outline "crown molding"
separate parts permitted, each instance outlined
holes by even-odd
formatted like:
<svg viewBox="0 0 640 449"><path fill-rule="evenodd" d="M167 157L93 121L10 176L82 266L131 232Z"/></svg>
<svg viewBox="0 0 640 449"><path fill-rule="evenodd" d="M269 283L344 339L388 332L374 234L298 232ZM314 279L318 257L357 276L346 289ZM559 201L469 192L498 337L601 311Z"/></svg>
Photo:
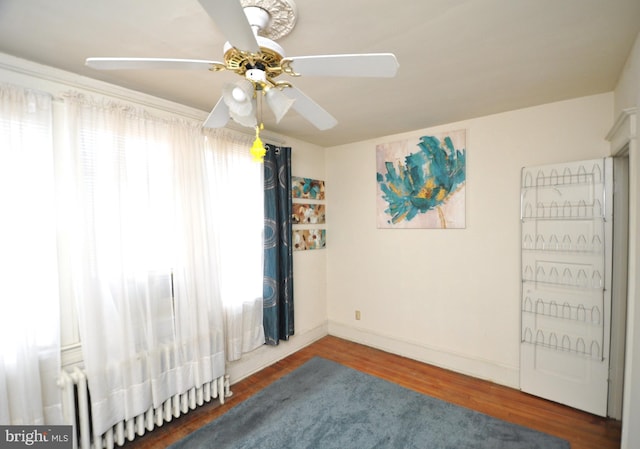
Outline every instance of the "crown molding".
<svg viewBox="0 0 640 449"><path fill-rule="evenodd" d="M15 74L22 78L22 84L30 84L26 87L47 91L58 99L66 89L73 88L122 100L180 115L186 118L204 121L207 116L207 112L129 89L59 69L12 56L0 52L0 81L5 80L6 76L2 76L2 72ZM31 79L33 82L27 83L27 79Z"/></svg>
<svg viewBox="0 0 640 449"><path fill-rule="evenodd" d="M627 144L633 139L637 139L636 108L634 107L632 108L623 109L618 116L611 129L606 136L606 140L610 142L612 155L615 155L624 150Z"/></svg>

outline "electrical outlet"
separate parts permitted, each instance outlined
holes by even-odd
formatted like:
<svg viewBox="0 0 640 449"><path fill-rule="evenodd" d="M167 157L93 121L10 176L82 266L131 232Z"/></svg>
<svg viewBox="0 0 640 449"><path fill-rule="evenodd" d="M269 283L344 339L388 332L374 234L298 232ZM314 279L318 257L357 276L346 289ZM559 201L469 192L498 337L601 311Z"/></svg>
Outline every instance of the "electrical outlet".
<svg viewBox="0 0 640 449"><path fill-rule="evenodd" d="M361 318L361 314L360 310L356 310L355 313L355 318L356 320L360 320Z"/></svg>

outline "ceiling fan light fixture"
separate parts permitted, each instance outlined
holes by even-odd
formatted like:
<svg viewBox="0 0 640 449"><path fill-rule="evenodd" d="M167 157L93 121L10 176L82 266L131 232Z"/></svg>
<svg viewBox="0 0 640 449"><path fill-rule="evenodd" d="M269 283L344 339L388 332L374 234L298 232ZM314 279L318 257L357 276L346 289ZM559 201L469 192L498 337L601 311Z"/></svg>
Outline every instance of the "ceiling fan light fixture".
<svg viewBox="0 0 640 449"><path fill-rule="evenodd" d="M232 95L233 99L237 102L242 102L246 101L247 97L245 93L240 87L236 86L232 88Z"/></svg>
<svg viewBox="0 0 640 449"><path fill-rule="evenodd" d="M257 123L255 102L254 99L254 84L250 81L245 79L241 79L232 83L227 83L223 86L222 93L222 98L228 109L230 117L240 125L248 127L254 127Z"/></svg>
<svg viewBox="0 0 640 449"><path fill-rule="evenodd" d="M249 114L253 111L252 97L253 99L254 86L249 80L241 79L232 83L227 83L223 86L222 93L224 101L227 105L230 111L236 114L244 116Z"/></svg>
<svg viewBox="0 0 640 449"><path fill-rule="evenodd" d="M245 115L241 115L237 114L230 110L229 114L232 119L240 125L251 128L255 127L257 124L257 120L256 115L253 109L249 114Z"/></svg>
<svg viewBox="0 0 640 449"><path fill-rule="evenodd" d="M288 97L278 88L274 87L267 89L265 95L267 104L274 114L276 119L276 123L279 123L283 117L284 117L295 101L295 100Z"/></svg>

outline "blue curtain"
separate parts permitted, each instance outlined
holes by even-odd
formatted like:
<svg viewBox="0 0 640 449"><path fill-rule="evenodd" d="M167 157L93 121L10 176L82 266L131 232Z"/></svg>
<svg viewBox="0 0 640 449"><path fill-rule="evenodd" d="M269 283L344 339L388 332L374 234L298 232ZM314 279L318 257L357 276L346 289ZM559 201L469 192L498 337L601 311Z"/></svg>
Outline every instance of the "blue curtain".
<svg viewBox="0 0 640 449"><path fill-rule="evenodd" d="M264 159L264 216L265 220L264 233L264 284L263 289L264 311L263 318L266 344L277 345L280 340L288 340L290 336L294 334L294 326L292 236L291 147L277 147L273 145L266 144L267 152Z"/></svg>

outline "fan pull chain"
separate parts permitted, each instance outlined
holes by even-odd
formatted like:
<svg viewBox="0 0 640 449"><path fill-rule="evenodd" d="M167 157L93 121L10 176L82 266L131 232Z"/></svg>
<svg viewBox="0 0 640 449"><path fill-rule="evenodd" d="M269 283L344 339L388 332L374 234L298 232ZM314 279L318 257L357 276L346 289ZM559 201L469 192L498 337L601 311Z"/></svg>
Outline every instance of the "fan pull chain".
<svg viewBox="0 0 640 449"><path fill-rule="evenodd" d="M261 163L264 161L264 157L266 153L266 149L259 135L260 130L264 129L263 123L260 123L260 125L256 126L256 137L250 150L252 157L253 161Z"/></svg>

